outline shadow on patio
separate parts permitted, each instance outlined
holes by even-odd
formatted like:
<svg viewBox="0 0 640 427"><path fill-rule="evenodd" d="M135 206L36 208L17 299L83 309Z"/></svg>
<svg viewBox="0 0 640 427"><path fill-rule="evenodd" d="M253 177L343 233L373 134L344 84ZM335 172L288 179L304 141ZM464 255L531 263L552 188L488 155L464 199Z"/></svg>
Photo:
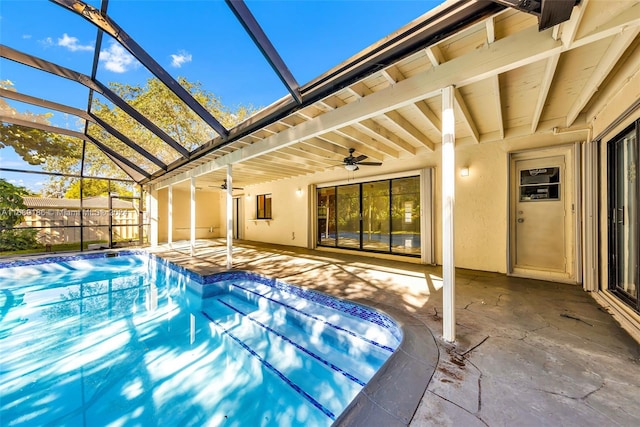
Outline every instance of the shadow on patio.
<svg viewBox="0 0 640 427"><path fill-rule="evenodd" d="M420 361L418 380L429 384L402 384L389 377L377 384L374 393L392 399L397 389L422 394L417 409L409 403L393 402L379 409L391 416L396 425L424 426L429 425L582 425L635 425L640 418L637 398L640 394L640 347L591 296L578 286L511 277L502 274L458 269L456 273L456 317L457 341L451 344L441 340L442 324L441 270L437 267L354 255L243 241L234 242L233 268L258 273L290 283L379 308L400 319L407 333L424 346L433 345L430 329L437 344L437 351L428 351ZM204 276L226 270L226 247L223 240L197 241L194 258L190 257L188 242L175 243L173 249L162 247L155 250L157 254ZM374 412L340 420L349 425L381 425L384 421ZM434 356L438 360L434 370L423 369ZM408 359L423 357L415 354Z"/></svg>

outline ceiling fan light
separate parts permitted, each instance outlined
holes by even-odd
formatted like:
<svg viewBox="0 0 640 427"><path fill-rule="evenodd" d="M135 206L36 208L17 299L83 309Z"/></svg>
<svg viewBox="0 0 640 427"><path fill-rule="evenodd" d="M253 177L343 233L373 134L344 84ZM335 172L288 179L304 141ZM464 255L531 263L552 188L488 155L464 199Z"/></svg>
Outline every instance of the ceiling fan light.
<svg viewBox="0 0 640 427"><path fill-rule="evenodd" d="M345 164L345 169L349 171L354 171L358 169L357 165L353 164Z"/></svg>

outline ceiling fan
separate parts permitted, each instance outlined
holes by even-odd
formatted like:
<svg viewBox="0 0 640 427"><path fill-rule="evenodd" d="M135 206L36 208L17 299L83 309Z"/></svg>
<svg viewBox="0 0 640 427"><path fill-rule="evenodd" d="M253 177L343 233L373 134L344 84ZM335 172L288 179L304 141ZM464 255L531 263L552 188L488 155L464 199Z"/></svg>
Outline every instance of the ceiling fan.
<svg viewBox="0 0 640 427"><path fill-rule="evenodd" d="M380 162L374 162L368 161L370 162L364 161L369 157L363 154L356 157L352 156L356 149L352 148L349 148L349 156L344 158L342 163L347 171L355 171L359 169L359 165L370 166L380 166L383 164Z"/></svg>
<svg viewBox="0 0 640 427"><path fill-rule="evenodd" d="M228 186L227 185L227 179L224 179L223 183L218 187L222 190L227 190ZM231 189L236 190L242 190L245 188L239 187L234 187ZM211 186L209 187L214 187L215 189L215 186Z"/></svg>

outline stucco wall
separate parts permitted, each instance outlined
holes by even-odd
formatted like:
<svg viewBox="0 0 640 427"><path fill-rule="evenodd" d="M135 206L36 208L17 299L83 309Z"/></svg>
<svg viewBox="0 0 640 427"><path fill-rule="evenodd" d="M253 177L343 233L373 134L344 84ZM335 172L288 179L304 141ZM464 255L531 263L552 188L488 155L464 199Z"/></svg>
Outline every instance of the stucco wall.
<svg viewBox="0 0 640 427"><path fill-rule="evenodd" d="M304 247L308 246L307 233L308 219L309 215L307 199L308 195L307 186L310 179L291 179L278 181L271 183L245 188L244 209L244 239L251 240ZM256 195L272 194L272 220L256 220ZM296 191L300 188L301 194Z"/></svg>
<svg viewBox="0 0 640 427"><path fill-rule="evenodd" d="M198 190L196 192L196 238L209 238L220 237L222 232L221 226L219 204L219 192ZM190 189L175 186L172 191L173 205L173 226L172 241L186 240L190 240ZM166 188L158 191L158 200L159 212L158 223L159 229L158 233L159 237L159 242L168 242L168 191Z"/></svg>
<svg viewBox="0 0 640 427"><path fill-rule="evenodd" d="M586 132L557 135L548 132L536 135L510 139L500 142L480 144L466 143L456 145L455 257L456 267L505 273L507 269L508 221L508 152L571 143L586 140ZM325 172L288 180L282 180L257 186L245 187L245 194L252 195L242 200L245 204L245 239L304 247L312 245L307 236L309 209L307 186L311 184L320 185L333 182L347 182L356 178L370 177L372 181L388 174L434 167L434 232L435 259L437 264L442 263L441 164L440 145L434 152L424 151L413 158L394 161L385 161L383 166L378 168L364 167L354 173L347 173L344 169L334 168ZM273 221L255 221L255 195L271 193L273 197ZM470 167L470 176L460 177L460 169L464 166ZM298 187L304 191L301 197L296 194Z"/></svg>

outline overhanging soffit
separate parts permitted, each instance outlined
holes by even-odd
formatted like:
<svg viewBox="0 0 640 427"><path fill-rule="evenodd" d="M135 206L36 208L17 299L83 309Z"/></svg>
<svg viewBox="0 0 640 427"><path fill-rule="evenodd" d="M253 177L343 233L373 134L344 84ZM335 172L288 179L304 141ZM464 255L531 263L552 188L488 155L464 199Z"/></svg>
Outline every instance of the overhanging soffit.
<svg viewBox="0 0 640 427"><path fill-rule="evenodd" d="M539 24L539 30L541 31L555 26L570 19L573 7L580 3L580 0L490 0L496 3L513 8L537 16Z"/></svg>

